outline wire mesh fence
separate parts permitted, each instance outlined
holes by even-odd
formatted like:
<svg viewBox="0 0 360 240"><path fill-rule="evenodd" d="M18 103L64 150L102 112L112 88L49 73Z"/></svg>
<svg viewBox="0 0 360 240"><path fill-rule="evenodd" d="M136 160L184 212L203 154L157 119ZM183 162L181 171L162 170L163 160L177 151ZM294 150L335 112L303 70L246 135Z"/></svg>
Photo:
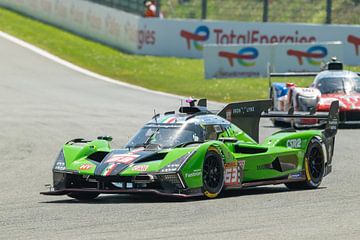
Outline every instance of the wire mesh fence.
<svg viewBox="0 0 360 240"><path fill-rule="evenodd" d="M107 6L114 8L120 9L124 11L139 15L142 15L144 11L144 3L143 5L144 0L86 0L92 2Z"/></svg>
<svg viewBox="0 0 360 240"><path fill-rule="evenodd" d="M206 18L214 20L231 20L249 22L260 22L264 20L264 14L267 15L266 21L272 22L326 23L329 16L330 18L328 23L360 24L360 19L359 15L360 9L360 0L271 0L161 0L161 10L166 18L194 18L199 19L202 15L202 4L206 3ZM267 3L267 11L264 10L265 3ZM331 8L327 9L329 3Z"/></svg>
<svg viewBox="0 0 360 240"><path fill-rule="evenodd" d="M158 3L165 18L175 18L198 19L204 18L214 20L230 20L248 22L260 22L264 21L275 22L323 23L354 24L360 24L360 0L151 0ZM144 4L144 0L87 0L100 4L116 8L139 15L143 15L145 9Z"/></svg>

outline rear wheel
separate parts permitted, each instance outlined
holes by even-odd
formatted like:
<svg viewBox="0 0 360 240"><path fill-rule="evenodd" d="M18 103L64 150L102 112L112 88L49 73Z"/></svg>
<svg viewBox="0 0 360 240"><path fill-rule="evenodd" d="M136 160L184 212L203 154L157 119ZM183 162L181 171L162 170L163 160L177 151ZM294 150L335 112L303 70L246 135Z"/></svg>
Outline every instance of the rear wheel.
<svg viewBox="0 0 360 240"><path fill-rule="evenodd" d="M203 192L206 197L210 198L214 198L218 196L222 189L224 185L224 164L221 156L215 151L210 150L207 154L206 153L205 160L203 166Z"/></svg>
<svg viewBox="0 0 360 240"><path fill-rule="evenodd" d="M91 200L96 198L99 194L99 193L83 192L72 192L67 194L69 197L74 198L80 200Z"/></svg>
<svg viewBox="0 0 360 240"><path fill-rule="evenodd" d="M323 178L325 167L325 157L321 143L317 138L313 138L308 146L304 161L304 165L306 176L306 180L301 182L286 183L285 185L290 189L314 189L319 187Z"/></svg>

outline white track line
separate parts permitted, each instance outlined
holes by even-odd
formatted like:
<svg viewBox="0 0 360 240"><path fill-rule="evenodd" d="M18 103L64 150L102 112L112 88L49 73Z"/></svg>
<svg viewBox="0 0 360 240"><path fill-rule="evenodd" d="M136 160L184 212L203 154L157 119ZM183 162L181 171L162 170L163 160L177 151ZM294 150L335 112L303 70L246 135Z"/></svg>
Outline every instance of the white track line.
<svg viewBox="0 0 360 240"><path fill-rule="evenodd" d="M96 79L125 87L145 92L179 99L180 98L184 98L183 96L152 90L130 84L123 82L101 75L80 67L62 59L50 53L35 46L15 37L4 32L0 31L0 37L1 37L29 50L48 59L66 67L80 73L90 77Z"/></svg>

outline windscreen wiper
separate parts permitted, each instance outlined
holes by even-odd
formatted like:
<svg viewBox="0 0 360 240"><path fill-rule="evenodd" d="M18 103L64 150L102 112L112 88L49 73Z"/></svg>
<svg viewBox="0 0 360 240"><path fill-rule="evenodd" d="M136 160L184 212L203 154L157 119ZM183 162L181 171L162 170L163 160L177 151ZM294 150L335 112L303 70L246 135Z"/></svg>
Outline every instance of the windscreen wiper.
<svg viewBox="0 0 360 240"><path fill-rule="evenodd" d="M153 137L154 136L159 132L160 128L157 128L146 140L143 145L143 147L146 147L150 142Z"/></svg>

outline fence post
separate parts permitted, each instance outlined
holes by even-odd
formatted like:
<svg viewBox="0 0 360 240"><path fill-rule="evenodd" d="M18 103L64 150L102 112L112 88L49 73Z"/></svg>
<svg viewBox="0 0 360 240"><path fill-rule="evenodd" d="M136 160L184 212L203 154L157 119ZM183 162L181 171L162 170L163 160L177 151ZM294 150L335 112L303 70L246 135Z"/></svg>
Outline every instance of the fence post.
<svg viewBox="0 0 360 240"><path fill-rule="evenodd" d="M327 0L326 5L326 24L331 24L332 20L332 0Z"/></svg>
<svg viewBox="0 0 360 240"><path fill-rule="evenodd" d="M268 22L268 18L269 6L269 2L268 0L264 0L263 3L263 22Z"/></svg>
<svg viewBox="0 0 360 240"><path fill-rule="evenodd" d="M160 12L161 4L161 0L158 0L155 2L156 6L156 14L155 12L156 16L156 17L160 17Z"/></svg>
<svg viewBox="0 0 360 240"><path fill-rule="evenodd" d="M207 0L202 0L202 12L201 19L206 19L207 17Z"/></svg>

